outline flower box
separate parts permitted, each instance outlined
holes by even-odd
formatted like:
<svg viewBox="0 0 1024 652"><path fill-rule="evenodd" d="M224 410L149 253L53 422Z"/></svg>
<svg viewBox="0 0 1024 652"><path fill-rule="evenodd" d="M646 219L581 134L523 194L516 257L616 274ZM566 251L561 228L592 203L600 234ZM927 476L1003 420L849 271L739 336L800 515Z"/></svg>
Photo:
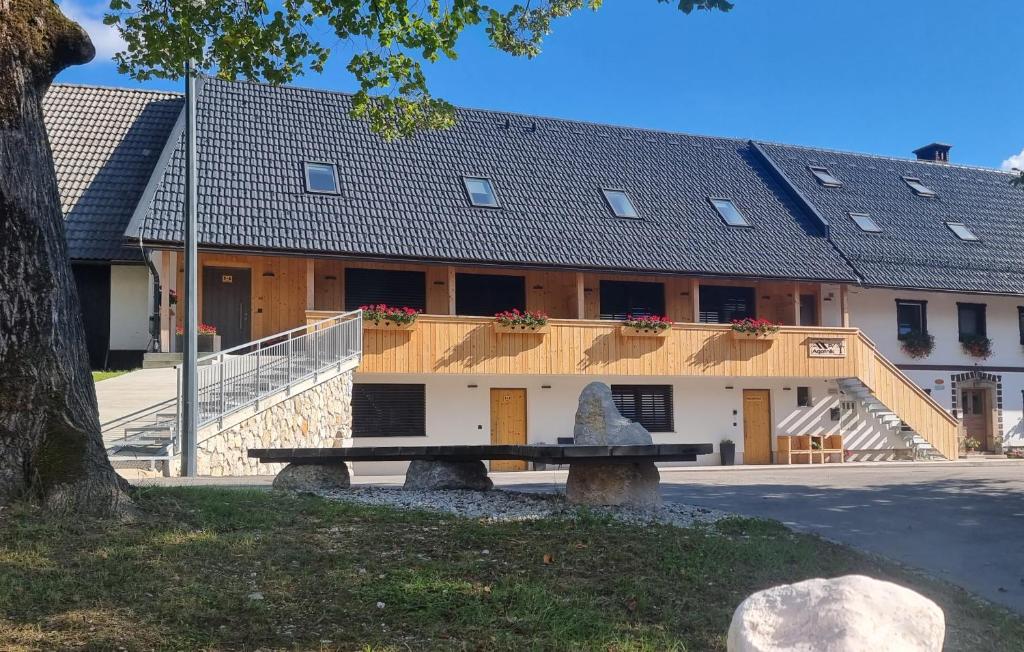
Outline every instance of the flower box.
<svg viewBox="0 0 1024 652"><path fill-rule="evenodd" d="M495 322L494 327L495 332L501 334L545 334L549 332L550 328L549 324L539 325L505 325Z"/></svg>
<svg viewBox="0 0 1024 652"><path fill-rule="evenodd" d="M772 341L778 336L778 332L760 334L758 333L751 333L732 330L732 337L737 340L746 341L756 340L757 341Z"/></svg>
<svg viewBox="0 0 1024 652"><path fill-rule="evenodd" d="M670 332L671 328L649 328L621 325L619 331L622 336L627 337L666 337Z"/></svg>
<svg viewBox="0 0 1024 652"><path fill-rule="evenodd" d="M494 329L497 334L543 334L549 331L547 315L539 311L521 311L514 309L507 311L500 312L495 315Z"/></svg>
<svg viewBox="0 0 1024 652"><path fill-rule="evenodd" d="M221 336L216 334L202 333L197 335L197 353L215 353L221 351ZM176 349L180 352L184 350L184 339L183 334L179 333L176 336Z"/></svg>
<svg viewBox="0 0 1024 652"><path fill-rule="evenodd" d="M415 322L410 322L402 323L386 320L376 321L364 320L364 330L384 330L407 331L413 330L415 326Z"/></svg>

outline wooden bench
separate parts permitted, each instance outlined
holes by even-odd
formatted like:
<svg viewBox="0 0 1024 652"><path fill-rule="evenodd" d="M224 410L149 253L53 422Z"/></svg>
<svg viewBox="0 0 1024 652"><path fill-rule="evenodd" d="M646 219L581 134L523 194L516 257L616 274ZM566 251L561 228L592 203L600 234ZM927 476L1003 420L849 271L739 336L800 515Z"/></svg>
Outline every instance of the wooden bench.
<svg viewBox="0 0 1024 652"><path fill-rule="evenodd" d="M810 464L836 462L845 463L845 451L843 447L843 436L838 434L828 435L783 435L777 437L777 449L775 457L776 464Z"/></svg>

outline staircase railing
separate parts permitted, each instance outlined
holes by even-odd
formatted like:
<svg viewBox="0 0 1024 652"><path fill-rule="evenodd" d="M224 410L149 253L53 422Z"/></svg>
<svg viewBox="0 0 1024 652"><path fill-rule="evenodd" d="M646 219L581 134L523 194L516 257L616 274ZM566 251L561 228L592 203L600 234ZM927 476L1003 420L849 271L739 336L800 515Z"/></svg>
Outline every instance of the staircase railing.
<svg viewBox="0 0 1024 652"><path fill-rule="evenodd" d="M956 460L959 454L959 421L945 410L934 398L923 390L890 361L881 354L875 344L861 332L860 339L873 355L870 367L860 378L880 402L901 418L911 429L927 440L947 459Z"/></svg>
<svg viewBox="0 0 1024 652"><path fill-rule="evenodd" d="M198 427L218 421L239 410L252 406L258 407L261 400L334 369L341 369L346 363L359 360L362 353L362 311L354 311L334 315L326 319L198 358L197 365ZM178 371L180 391L181 369L179 365ZM181 405L180 400L178 404L179 424Z"/></svg>

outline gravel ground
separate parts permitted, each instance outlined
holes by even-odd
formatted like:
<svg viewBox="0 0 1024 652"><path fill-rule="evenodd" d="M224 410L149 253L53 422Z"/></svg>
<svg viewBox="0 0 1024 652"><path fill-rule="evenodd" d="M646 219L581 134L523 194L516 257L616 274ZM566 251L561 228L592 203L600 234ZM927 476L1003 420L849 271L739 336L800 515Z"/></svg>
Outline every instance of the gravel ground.
<svg viewBox="0 0 1024 652"><path fill-rule="evenodd" d="M361 487L328 492L321 495L329 499L363 504L442 512L470 518L477 518L496 521L513 521L546 518L576 518L580 513L580 508L567 502L563 495L531 493L497 490L485 492L461 490L439 491L424 491L385 487ZM655 523L686 527L701 523L711 523L731 515L725 512L675 503L667 503L660 508L650 509L627 507L589 507L589 513L605 514L621 522L645 525Z"/></svg>

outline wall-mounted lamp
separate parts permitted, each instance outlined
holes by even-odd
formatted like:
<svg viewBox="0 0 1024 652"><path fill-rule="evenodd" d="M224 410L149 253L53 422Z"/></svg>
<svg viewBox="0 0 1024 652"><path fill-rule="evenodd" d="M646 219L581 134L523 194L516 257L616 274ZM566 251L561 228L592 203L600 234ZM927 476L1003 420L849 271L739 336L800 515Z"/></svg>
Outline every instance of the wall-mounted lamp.
<svg viewBox="0 0 1024 652"><path fill-rule="evenodd" d="M277 275L272 271L266 271L264 272L263 272L262 276L268 278L273 278Z"/></svg>
<svg viewBox="0 0 1024 652"><path fill-rule="evenodd" d="M542 290L544 289L542 285L535 285L531 287L533 288L531 289L538 290Z"/></svg>
<svg viewBox="0 0 1024 652"><path fill-rule="evenodd" d="M730 390L734 389L734 387L732 386L726 386L725 389Z"/></svg>
<svg viewBox="0 0 1024 652"><path fill-rule="evenodd" d="M332 281L337 280L337 276L331 275L328 275L323 278L326 280Z"/></svg>
<svg viewBox="0 0 1024 652"><path fill-rule="evenodd" d="M439 286L443 286L445 285L445 281L434 281L433 284Z"/></svg>
<svg viewBox="0 0 1024 652"><path fill-rule="evenodd" d="M541 388L544 389L551 389L552 386L550 385L542 385Z"/></svg>
<svg viewBox="0 0 1024 652"><path fill-rule="evenodd" d="M468 383L467 388L474 389L472 388L476 388L479 386L476 384L469 384Z"/></svg>

